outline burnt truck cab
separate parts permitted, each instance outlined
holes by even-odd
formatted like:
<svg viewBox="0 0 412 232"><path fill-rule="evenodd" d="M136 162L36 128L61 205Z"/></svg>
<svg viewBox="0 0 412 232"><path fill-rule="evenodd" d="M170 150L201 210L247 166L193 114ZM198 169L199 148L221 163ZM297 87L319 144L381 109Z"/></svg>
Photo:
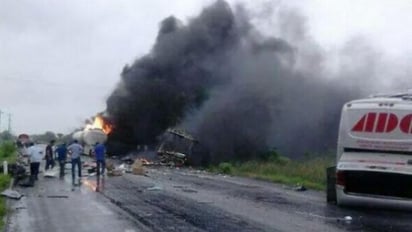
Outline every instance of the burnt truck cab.
<svg viewBox="0 0 412 232"><path fill-rule="evenodd" d="M342 111L338 138L336 164L334 182L335 190L334 197L338 205L377 207L406 208L412 208L412 93L384 95L349 102L344 105Z"/></svg>

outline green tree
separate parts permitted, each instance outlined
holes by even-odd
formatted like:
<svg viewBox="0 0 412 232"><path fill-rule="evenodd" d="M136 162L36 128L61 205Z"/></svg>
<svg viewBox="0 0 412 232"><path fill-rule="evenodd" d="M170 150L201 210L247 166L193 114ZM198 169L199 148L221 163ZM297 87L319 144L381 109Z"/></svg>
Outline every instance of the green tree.
<svg viewBox="0 0 412 232"><path fill-rule="evenodd" d="M33 141L40 143L47 143L52 140L56 140L57 138L56 134L54 132L48 131L43 134L33 135L29 136L31 137Z"/></svg>
<svg viewBox="0 0 412 232"><path fill-rule="evenodd" d="M11 141L15 140L15 136L14 136L8 131L4 131L0 133L0 142L7 141Z"/></svg>

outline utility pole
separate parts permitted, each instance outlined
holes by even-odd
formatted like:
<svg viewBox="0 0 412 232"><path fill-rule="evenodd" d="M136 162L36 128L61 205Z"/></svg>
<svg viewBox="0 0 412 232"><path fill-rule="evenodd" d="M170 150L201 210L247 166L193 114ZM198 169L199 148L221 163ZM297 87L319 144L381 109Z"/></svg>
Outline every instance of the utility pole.
<svg viewBox="0 0 412 232"><path fill-rule="evenodd" d="M8 131L11 135L11 113L9 113L8 116Z"/></svg>
<svg viewBox="0 0 412 232"><path fill-rule="evenodd" d="M3 112L0 110L0 133L1 131L1 117Z"/></svg>

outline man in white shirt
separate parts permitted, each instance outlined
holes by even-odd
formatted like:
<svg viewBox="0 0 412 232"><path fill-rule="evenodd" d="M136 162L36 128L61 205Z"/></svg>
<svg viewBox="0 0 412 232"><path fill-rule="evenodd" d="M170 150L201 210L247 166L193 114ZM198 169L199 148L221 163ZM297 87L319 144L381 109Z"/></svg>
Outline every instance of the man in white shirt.
<svg viewBox="0 0 412 232"><path fill-rule="evenodd" d="M41 147L32 143L31 142L30 146L27 151L28 151L28 156L30 164L30 168L31 180L38 180L38 176L40 164L44 156L44 149Z"/></svg>

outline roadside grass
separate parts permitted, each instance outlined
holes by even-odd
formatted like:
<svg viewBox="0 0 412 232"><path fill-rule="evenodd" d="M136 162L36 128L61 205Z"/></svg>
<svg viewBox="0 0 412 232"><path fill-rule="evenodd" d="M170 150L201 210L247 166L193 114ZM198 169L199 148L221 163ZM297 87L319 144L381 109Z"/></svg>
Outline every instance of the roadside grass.
<svg viewBox="0 0 412 232"><path fill-rule="evenodd" d="M277 156L266 161L250 161L242 163L222 163L209 169L210 171L215 172L234 175L259 179L289 185L302 185L308 188L318 190L322 190L326 189L326 168L334 164L334 155L329 155L327 156L324 155L320 156L312 156L297 160L291 160L285 157Z"/></svg>
<svg viewBox="0 0 412 232"><path fill-rule="evenodd" d="M17 151L16 147L14 143L10 141L5 141L0 144L0 160L1 162L6 161L9 163L15 163L17 159ZM2 166L2 163L1 164Z"/></svg>
<svg viewBox="0 0 412 232"><path fill-rule="evenodd" d="M0 224L0 229L3 229L4 225L4 217L8 212L6 201L6 199L2 197L0 199L0 219L1 217ZM8 175L2 175L4 174L0 175L0 192L4 191L6 189L9 187L11 181L11 177Z"/></svg>
<svg viewBox="0 0 412 232"><path fill-rule="evenodd" d="M15 146L13 142L7 141L6 142L2 142L0 145L0 165L3 165L3 161L7 161L8 163L12 163L16 162L17 158L17 151ZM0 199L0 229L3 229L4 225L4 221L3 219L5 215L6 215L8 211L6 201L6 199L2 197ZM11 180L11 176L2 174L0 174L0 192L1 192L8 188L10 184Z"/></svg>

